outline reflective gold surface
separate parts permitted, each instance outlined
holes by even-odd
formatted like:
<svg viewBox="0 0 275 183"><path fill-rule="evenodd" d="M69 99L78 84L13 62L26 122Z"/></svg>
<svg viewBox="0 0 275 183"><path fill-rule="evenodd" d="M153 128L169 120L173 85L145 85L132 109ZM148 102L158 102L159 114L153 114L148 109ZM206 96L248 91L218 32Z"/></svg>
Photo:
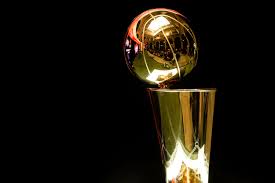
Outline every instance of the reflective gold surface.
<svg viewBox="0 0 275 183"><path fill-rule="evenodd" d="M161 153L166 175L165 183L208 183L208 178L211 144L211 140L213 120L215 97L215 89L148 89L153 109L159 142L161 147Z"/></svg>
<svg viewBox="0 0 275 183"><path fill-rule="evenodd" d="M177 80L187 74L193 69L197 62L198 50L196 39L193 32L189 26L185 17L181 14L173 10L161 8L156 9L152 9L144 12L135 18L129 27L124 42L124 53L127 65L134 75L135 75L144 82L152 84L159 84L173 80Z"/></svg>

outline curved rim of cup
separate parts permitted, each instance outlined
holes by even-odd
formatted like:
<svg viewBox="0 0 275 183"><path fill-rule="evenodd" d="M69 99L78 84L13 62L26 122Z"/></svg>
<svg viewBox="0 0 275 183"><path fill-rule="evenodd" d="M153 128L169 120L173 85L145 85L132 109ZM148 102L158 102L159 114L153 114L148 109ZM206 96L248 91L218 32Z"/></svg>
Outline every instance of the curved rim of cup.
<svg viewBox="0 0 275 183"><path fill-rule="evenodd" d="M216 92L217 89L215 88L202 88L186 89L174 89L158 88L146 88L150 91L165 92Z"/></svg>

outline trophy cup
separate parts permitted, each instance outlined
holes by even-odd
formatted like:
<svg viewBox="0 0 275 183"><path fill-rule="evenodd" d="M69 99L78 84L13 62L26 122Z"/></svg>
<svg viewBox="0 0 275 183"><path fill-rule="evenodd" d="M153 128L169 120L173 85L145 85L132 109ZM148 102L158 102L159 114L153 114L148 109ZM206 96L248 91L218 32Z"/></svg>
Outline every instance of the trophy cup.
<svg viewBox="0 0 275 183"><path fill-rule="evenodd" d="M168 183L208 183L211 142L215 96L216 89L183 89L185 88L173 89L170 88L173 83L178 81L189 73L197 65L198 49L196 39L192 29L189 27L187 18L180 13L174 10L162 8L148 10L140 14L133 20L128 29L124 42L124 53L127 65L129 69L137 78L154 87L147 88L153 110L153 114L159 142L162 161L165 174L163 182Z"/></svg>

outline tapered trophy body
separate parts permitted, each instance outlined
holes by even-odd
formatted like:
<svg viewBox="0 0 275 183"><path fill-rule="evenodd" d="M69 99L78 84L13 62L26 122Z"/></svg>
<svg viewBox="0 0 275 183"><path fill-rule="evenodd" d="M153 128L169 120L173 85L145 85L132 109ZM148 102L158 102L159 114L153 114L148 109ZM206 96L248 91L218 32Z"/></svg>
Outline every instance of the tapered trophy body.
<svg viewBox="0 0 275 183"><path fill-rule="evenodd" d="M211 142L215 97L215 89L179 89L175 90L167 89L148 89L153 110L162 159L165 171L165 183L208 183Z"/></svg>

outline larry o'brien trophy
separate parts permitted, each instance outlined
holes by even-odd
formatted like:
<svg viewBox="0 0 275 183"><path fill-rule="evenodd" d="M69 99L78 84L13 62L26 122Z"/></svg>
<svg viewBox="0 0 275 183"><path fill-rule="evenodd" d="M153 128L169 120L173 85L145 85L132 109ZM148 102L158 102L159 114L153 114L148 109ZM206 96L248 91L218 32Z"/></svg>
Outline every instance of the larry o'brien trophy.
<svg viewBox="0 0 275 183"><path fill-rule="evenodd" d="M188 24L188 20L183 15L176 11L163 8L149 9L137 16L129 26L124 42L124 52L127 65L131 72L141 80L157 88L147 88L153 109L154 116L163 164L165 171L165 183L208 183L211 141L214 107L215 95L216 89L169 89L173 82L178 81L192 70L197 63L198 53L198 48L195 36Z"/></svg>

